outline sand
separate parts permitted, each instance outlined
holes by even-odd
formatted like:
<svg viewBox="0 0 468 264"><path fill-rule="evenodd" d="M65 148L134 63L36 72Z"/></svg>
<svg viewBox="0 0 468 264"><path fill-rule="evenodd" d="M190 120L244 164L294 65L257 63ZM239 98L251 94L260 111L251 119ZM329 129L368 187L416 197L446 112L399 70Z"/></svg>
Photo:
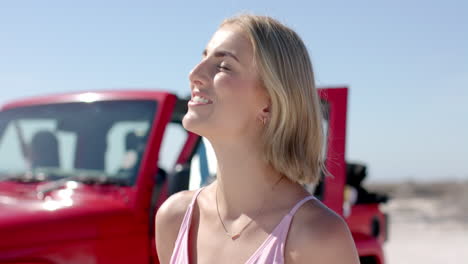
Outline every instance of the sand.
<svg viewBox="0 0 468 264"><path fill-rule="evenodd" d="M390 194L392 200L382 208L390 214L389 238L384 247L386 264L395 264L418 263L431 264L454 263L468 264L468 181L459 182L431 183L409 183L391 184L369 185L369 189Z"/></svg>

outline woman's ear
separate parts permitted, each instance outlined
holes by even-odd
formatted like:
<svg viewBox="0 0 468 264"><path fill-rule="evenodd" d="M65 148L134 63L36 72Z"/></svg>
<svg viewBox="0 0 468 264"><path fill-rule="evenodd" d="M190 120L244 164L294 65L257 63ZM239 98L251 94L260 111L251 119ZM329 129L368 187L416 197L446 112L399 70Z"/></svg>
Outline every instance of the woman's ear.
<svg viewBox="0 0 468 264"><path fill-rule="evenodd" d="M264 107L263 106L259 115L259 118L260 120L263 124L264 125L270 120L271 116L271 105L269 101L268 102Z"/></svg>
<svg viewBox="0 0 468 264"><path fill-rule="evenodd" d="M259 90L257 90L258 94L257 95L258 104L259 108L257 108L258 113L258 117L257 117L263 124L264 125L270 120L271 116L271 100L269 95L266 89L262 86L261 86Z"/></svg>

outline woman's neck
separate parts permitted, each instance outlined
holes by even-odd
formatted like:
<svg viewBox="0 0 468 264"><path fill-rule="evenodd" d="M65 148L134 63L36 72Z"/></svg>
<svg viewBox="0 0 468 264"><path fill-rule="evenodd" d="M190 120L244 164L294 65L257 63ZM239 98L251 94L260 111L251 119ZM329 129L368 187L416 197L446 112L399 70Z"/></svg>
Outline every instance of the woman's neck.
<svg viewBox="0 0 468 264"><path fill-rule="evenodd" d="M220 144L212 143L217 159L218 166L216 188L218 188L218 202L220 207L224 209L227 218L237 218L243 214L251 215L256 213L260 208L264 206L265 200L274 197L273 188L274 184L283 176L276 171L268 164L264 161L262 152L258 145L237 143L231 145L224 143ZM279 187L276 184L275 188Z"/></svg>

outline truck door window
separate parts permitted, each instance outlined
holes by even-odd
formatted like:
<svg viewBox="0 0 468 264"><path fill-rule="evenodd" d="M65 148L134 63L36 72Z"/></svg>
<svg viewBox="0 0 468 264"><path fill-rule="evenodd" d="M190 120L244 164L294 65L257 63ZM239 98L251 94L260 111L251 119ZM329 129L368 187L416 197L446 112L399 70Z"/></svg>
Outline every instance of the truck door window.
<svg viewBox="0 0 468 264"><path fill-rule="evenodd" d="M169 123L166 128L163 137L159 154L158 166L166 172L171 172L174 168L176 162L187 138L187 132L180 123Z"/></svg>
<svg viewBox="0 0 468 264"><path fill-rule="evenodd" d="M191 161L190 171L189 190L197 189L210 183L214 180L216 176L217 162L215 154L213 149L210 143L206 138L202 138Z"/></svg>

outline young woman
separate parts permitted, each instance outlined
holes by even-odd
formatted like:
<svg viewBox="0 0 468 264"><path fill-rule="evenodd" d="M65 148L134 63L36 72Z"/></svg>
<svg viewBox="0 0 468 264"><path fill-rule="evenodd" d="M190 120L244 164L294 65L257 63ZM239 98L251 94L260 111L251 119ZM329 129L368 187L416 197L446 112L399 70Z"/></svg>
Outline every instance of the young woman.
<svg viewBox="0 0 468 264"><path fill-rule="evenodd" d="M319 99L315 88L312 67L305 45L295 32L272 18L252 15L242 15L224 21L215 33L203 52L202 59L189 75L192 98L188 104L188 111L183 120L184 128L208 139L214 148L218 163L217 180L206 187L195 191L185 191L171 196L158 211L156 218L156 240L158 255L162 263L282 263L355 264L359 262L350 232L343 220L305 190L301 184L317 182L320 174L323 140Z"/></svg>

